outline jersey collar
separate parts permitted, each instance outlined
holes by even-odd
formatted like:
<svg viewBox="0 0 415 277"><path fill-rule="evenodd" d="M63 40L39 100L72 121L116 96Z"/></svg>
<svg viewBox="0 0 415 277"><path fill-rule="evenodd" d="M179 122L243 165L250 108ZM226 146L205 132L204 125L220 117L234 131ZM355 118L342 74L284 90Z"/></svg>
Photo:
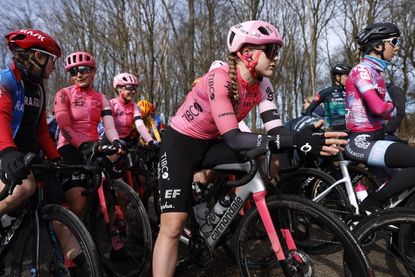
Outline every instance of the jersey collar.
<svg viewBox="0 0 415 277"><path fill-rule="evenodd" d="M371 64L371 66L382 72L386 70L390 63L389 62L375 57L370 55L365 55L363 58L364 61L366 61Z"/></svg>

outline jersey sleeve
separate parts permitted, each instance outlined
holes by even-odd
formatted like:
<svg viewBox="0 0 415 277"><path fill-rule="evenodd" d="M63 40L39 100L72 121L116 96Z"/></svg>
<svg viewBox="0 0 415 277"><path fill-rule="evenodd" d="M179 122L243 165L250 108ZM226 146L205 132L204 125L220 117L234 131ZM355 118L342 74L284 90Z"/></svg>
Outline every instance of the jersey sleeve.
<svg viewBox="0 0 415 277"><path fill-rule="evenodd" d="M112 142L117 139L119 139L119 137L115 127L114 119L113 119L111 106L105 95L102 94L102 109L101 113L102 121L105 131L105 134L109 141Z"/></svg>
<svg viewBox="0 0 415 277"><path fill-rule="evenodd" d="M220 134L222 135L230 130L238 128L238 123L232 103L228 96L229 91L231 86L231 82L228 73L224 71L220 70L215 70L210 73L208 77L207 88L210 106L213 118L216 126Z"/></svg>
<svg viewBox="0 0 415 277"><path fill-rule="evenodd" d="M12 129L12 107L13 109L12 97L8 91L4 87L0 87L0 130L1 128L0 137L0 152L7 148L16 148L13 138Z"/></svg>
<svg viewBox="0 0 415 277"><path fill-rule="evenodd" d="M147 128L146 127L142 118L142 116L140 110L136 104L134 102L134 120L136 128L140 135L144 140L147 143L153 140L150 133L149 133Z"/></svg>
<svg viewBox="0 0 415 277"><path fill-rule="evenodd" d="M277 106L275 94L270 81L268 78L264 78L260 85L261 100L259 104L259 112L265 128L268 133L274 129L282 126L282 122L279 114L277 110Z"/></svg>
<svg viewBox="0 0 415 277"><path fill-rule="evenodd" d="M370 76L369 70L363 65L357 65L358 74L358 78L355 79L355 85L359 91L363 98L370 113L378 116L387 118L392 111L394 110L395 106L393 102L389 102L385 101L380 97L376 88Z"/></svg>
<svg viewBox="0 0 415 277"><path fill-rule="evenodd" d="M316 96L305 111L305 114L309 116L313 116L312 115L314 111L322 102L324 97L323 97L324 95L320 92L316 94Z"/></svg>
<svg viewBox="0 0 415 277"><path fill-rule="evenodd" d="M78 148L82 142L76 131L72 128L72 124L70 104L70 99L65 89L62 89L56 93L55 97L54 106L54 110L57 123L60 129L60 134L72 145Z"/></svg>

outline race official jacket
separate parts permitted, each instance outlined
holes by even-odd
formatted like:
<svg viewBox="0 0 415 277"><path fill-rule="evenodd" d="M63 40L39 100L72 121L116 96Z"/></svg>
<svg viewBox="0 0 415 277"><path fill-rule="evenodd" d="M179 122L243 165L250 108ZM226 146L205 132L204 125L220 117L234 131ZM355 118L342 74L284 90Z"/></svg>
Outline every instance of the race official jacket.
<svg viewBox="0 0 415 277"><path fill-rule="evenodd" d="M0 71L0 153L7 148L16 148L22 152L43 150L44 154L51 160L58 158L59 156L53 141L50 137L46 120L46 114L45 93L42 84L35 83L24 80L20 71L13 62L10 68Z"/></svg>
<svg viewBox="0 0 415 277"><path fill-rule="evenodd" d="M238 69L237 73L239 100L236 114L228 95L231 90L231 82L228 71L228 65L223 65L205 74L196 85L188 94L184 102L176 113L172 118L170 126L177 131L194 138L212 140L217 138L227 132L234 129L238 129L238 122L244 119L254 106L258 104L260 113L266 116L267 111L273 113L272 117L279 119L265 122L264 127L268 131L276 127L282 126L281 121L276 113L277 107L271 82L268 78L263 78L262 82L256 82L252 84L242 78Z"/></svg>
<svg viewBox="0 0 415 277"><path fill-rule="evenodd" d="M388 62L368 55L365 55L359 64L354 67L349 74L346 84L346 89L347 129L353 132L366 132L375 131L383 128L384 123L386 119L390 119L396 111L394 103L390 99L387 90L384 78L381 74L386 69L389 64Z"/></svg>
<svg viewBox="0 0 415 277"><path fill-rule="evenodd" d="M103 94L91 88L82 88L76 85L60 89L55 96L54 107L55 115L59 128L58 149L64 145L70 144L77 148L84 142L99 142L98 126L101 119L105 130L105 134L111 143L119 137L114 125L110 104Z"/></svg>

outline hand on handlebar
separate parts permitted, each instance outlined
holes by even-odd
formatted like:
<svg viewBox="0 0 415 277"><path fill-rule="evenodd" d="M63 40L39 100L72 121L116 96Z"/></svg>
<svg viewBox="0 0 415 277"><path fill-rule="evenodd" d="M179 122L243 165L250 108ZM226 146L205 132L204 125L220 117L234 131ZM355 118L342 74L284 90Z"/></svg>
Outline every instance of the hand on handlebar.
<svg viewBox="0 0 415 277"><path fill-rule="evenodd" d="M320 120L316 122L315 121L314 126L311 126L310 130L314 129L313 130L314 132L318 132L323 134L322 139L320 142L321 143L318 148L319 152L315 152L323 156L330 156L335 155L340 152L338 151L343 151L344 149L340 146L347 144L347 140L341 138L349 136L346 132L335 131L337 132L330 131L328 132L322 132L320 128L323 126L324 122L323 120Z"/></svg>
<svg viewBox="0 0 415 277"><path fill-rule="evenodd" d="M304 153L317 154L324 156L329 156L337 154L340 150L341 151L345 150L340 146L348 143L347 141L340 138L348 135L344 132L323 132L321 128L325 122L322 120L317 121L314 125L308 126L299 132L294 135L293 142L295 147L299 150Z"/></svg>
<svg viewBox="0 0 415 277"><path fill-rule="evenodd" d="M22 181L27 178L30 173L29 169L25 162L25 155L17 150L15 149L7 149L3 154L1 158L1 166L3 174L2 173L1 179L5 184L18 185L22 184Z"/></svg>
<svg viewBox="0 0 415 277"><path fill-rule="evenodd" d="M112 144L118 151L117 155L121 155L125 153L127 149L127 144L121 139L115 139Z"/></svg>
<svg viewBox="0 0 415 277"><path fill-rule="evenodd" d="M153 152L158 152L160 148L160 145L156 143L153 141L149 141L147 145L148 145L150 151L151 150Z"/></svg>

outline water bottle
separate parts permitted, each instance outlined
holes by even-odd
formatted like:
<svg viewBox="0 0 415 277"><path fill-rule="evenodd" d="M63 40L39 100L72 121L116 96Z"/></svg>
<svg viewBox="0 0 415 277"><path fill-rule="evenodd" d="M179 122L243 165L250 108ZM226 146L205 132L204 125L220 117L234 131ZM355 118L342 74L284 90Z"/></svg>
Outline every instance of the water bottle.
<svg viewBox="0 0 415 277"><path fill-rule="evenodd" d="M356 196L359 202L362 202L368 195L366 186L365 186L359 182L358 181L357 187L356 185L355 190Z"/></svg>
<svg viewBox="0 0 415 277"><path fill-rule="evenodd" d="M232 201L232 198L228 195L226 195L217 202L213 208L209 216L209 223L212 225L216 225L219 221L222 216L226 210L230 205Z"/></svg>

